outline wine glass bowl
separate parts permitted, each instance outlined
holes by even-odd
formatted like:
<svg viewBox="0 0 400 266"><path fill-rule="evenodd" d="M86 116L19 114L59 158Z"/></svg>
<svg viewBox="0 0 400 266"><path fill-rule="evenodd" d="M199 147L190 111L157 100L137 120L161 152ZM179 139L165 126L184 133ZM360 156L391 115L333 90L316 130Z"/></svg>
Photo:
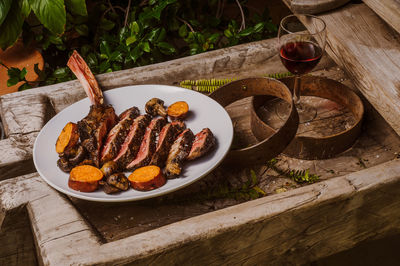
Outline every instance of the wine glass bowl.
<svg viewBox="0 0 400 266"><path fill-rule="evenodd" d="M286 17L281 20L278 33L278 40L279 54L282 62L286 69L295 76L295 81L293 91L293 98L300 117L300 122L304 123L313 120L316 115L316 109L310 108L303 106L300 100L300 76L312 71L319 62L322 57L325 48L326 38L326 24L322 19L312 15L300 14L286 16Z"/></svg>

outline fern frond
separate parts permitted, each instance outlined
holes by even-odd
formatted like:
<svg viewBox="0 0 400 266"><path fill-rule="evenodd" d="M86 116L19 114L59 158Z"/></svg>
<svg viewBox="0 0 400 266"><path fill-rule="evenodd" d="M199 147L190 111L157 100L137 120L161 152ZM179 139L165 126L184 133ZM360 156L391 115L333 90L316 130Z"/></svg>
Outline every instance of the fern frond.
<svg viewBox="0 0 400 266"><path fill-rule="evenodd" d="M308 169L305 170L289 169L284 170L277 167L276 165L278 161L278 160L274 158L267 163L267 166L272 169L280 175L284 176L293 180L298 183L314 183L318 181L319 180L319 176L315 174L310 174Z"/></svg>
<svg viewBox="0 0 400 266"><path fill-rule="evenodd" d="M205 93L210 93L222 86L233 81L238 80L235 78L230 79L226 78L228 79L209 79L189 80L185 80L179 83L181 87ZM289 72L285 72L287 73L276 73L263 75L267 77L278 79L287 77L293 75Z"/></svg>

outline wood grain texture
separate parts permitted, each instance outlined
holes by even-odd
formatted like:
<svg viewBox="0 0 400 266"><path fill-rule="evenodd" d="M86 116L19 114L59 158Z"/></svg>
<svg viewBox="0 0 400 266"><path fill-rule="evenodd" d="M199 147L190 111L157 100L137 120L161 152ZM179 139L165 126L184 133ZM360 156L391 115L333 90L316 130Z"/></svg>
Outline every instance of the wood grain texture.
<svg viewBox="0 0 400 266"><path fill-rule="evenodd" d="M331 10L341 6L349 2L351 0L283 0L289 7L294 13L301 14L316 14Z"/></svg>
<svg viewBox="0 0 400 266"><path fill-rule="evenodd" d="M399 33L400 33L400 1L396 0L363 0L364 3L371 8L371 9L394 29Z"/></svg>
<svg viewBox="0 0 400 266"><path fill-rule="evenodd" d="M356 5L349 5L326 14L321 15L327 25L327 49L328 53L342 69L344 69L353 81L356 86L374 107L394 129L400 135L400 77L398 74L400 70L400 35L396 32L392 30L369 8L364 4L358 4Z"/></svg>
<svg viewBox="0 0 400 266"><path fill-rule="evenodd" d="M3 213L27 203L28 210L41 261L46 265L62 265L125 264L130 263L139 265L182 264L198 265L243 264L253 265L268 262L273 265L292 264L303 264L334 253L350 248L360 241L400 231L400 196L397 192L400 188L400 160L395 160L354 173L335 178L287 192L266 197L194 217L146 232L108 243L101 243L88 225L66 199L47 186L36 173L0 182L0 205Z"/></svg>

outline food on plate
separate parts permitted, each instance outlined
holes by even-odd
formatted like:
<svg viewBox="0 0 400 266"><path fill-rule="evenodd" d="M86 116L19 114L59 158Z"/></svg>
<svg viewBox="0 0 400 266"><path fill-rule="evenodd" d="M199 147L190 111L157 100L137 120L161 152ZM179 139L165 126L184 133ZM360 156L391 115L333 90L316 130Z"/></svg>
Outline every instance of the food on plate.
<svg viewBox="0 0 400 266"><path fill-rule="evenodd" d="M136 107L132 107L122 113L119 117L119 122L109 131L101 153L101 163L104 163L113 159L116 157L129 131L129 129L133 122L136 117L140 115L140 110Z"/></svg>
<svg viewBox="0 0 400 266"><path fill-rule="evenodd" d="M162 186L166 183L166 179L163 174L159 166L150 165L139 168L132 172L132 173L128 178L132 187L133 188L137 190L146 191L152 190L158 188Z"/></svg>
<svg viewBox="0 0 400 266"><path fill-rule="evenodd" d="M132 125L130 126L129 131L117 155L114 159L115 162L117 162L121 169L125 169L128 163L130 163L136 156L140 148L144 134L145 134L147 126L148 126L152 118L148 115L141 115L135 119Z"/></svg>
<svg viewBox="0 0 400 266"><path fill-rule="evenodd" d="M69 149L73 148L78 142L79 140L78 128L77 124L70 122L65 125L60 134L56 142L56 151L59 155L63 153Z"/></svg>
<svg viewBox="0 0 400 266"><path fill-rule="evenodd" d="M167 110L168 115L171 119L172 120L184 120L187 115L189 111L189 107L187 103L184 101L178 101L169 106Z"/></svg>
<svg viewBox="0 0 400 266"><path fill-rule="evenodd" d="M216 143L215 137L209 128L204 128L203 130L196 134L191 149L187 158L187 160L193 160L203 156L213 149Z"/></svg>
<svg viewBox="0 0 400 266"><path fill-rule="evenodd" d="M62 171L70 173L68 183L70 188L78 191L89 192L96 191L101 184L105 193L110 194L128 190L130 186L135 190L147 191L158 188L166 183L166 178L175 178L181 174L184 163L189 160L193 160L204 155L214 148L216 141L210 129L205 128L195 136L183 121L189 111L189 105L183 101L179 101L170 105L166 111L164 107L164 101L158 98L151 98L145 105L146 114L141 114L137 107L129 108L117 116L113 107L104 103L103 95L92 73L86 64L75 50L68 62L68 66L78 78L85 90L91 103L90 110L86 117L76 123L70 122L64 127L56 142L56 152L60 155L57 164ZM133 171L128 178L124 175L123 171Z"/></svg>
<svg viewBox="0 0 400 266"><path fill-rule="evenodd" d="M125 191L129 189L129 181L125 175L123 174L125 173L116 173L106 177L106 181L108 184L113 186L121 190Z"/></svg>
<svg viewBox="0 0 400 266"><path fill-rule="evenodd" d="M168 155L164 172L167 178L174 178L180 174L182 169L183 164L186 160L191 148L194 137L193 132L189 129L185 129L177 138L172 145Z"/></svg>
<svg viewBox="0 0 400 266"><path fill-rule="evenodd" d="M164 107L164 101L160 99L156 98L152 98L146 103L145 108L146 113L152 116L156 116L159 115L163 117L165 117L167 116L167 112L165 108Z"/></svg>
<svg viewBox="0 0 400 266"><path fill-rule="evenodd" d="M156 165L160 167L164 167L166 161L171 147L173 143L176 138L186 127L185 123L181 121L176 121L169 123L163 127L159 135L155 152L154 153L150 162L151 165Z"/></svg>
<svg viewBox="0 0 400 266"><path fill-rule="evenodd" d="M104 163L100 170L101 170L104 176L106 177L111 175L117 172L118 172L119 168L117 163L113 161L109 161L105 163Z"/></svg>
<svg viewBox="0 0 400 266"><path fill-rule="evenodd" d="M71 171L68 182L68 186L72 189L83 192L91 192L96 191L99 185L99 181L103 179L103 173L97 168L93 166L89 165L82 165L74 167Z"/></svg>
<svg viewBox="0 0 400 266"><path fill-rule="evenodd" d="M157 136L161 129L165 125L166 121L164 117L157 117L152 120L147 128L138 152L134 160L127 164L126 167L129 170L133 170L138 168L144 166L148 165L156 148L156 144Z"/></svg>
<svg viewBox="0 0 400 266"><path fill-rule="evenodd" d="M118 119L112 106L104 104L103 95L94 76L85 62L78 53L74 51L67 64L71 71L75 74L82 85L91 103L89 114L78 123L78 129L82 145L88 152L93 163L98 167L100 166L100 153L103 143L104 138L112 127L115 125Z"/></svg>

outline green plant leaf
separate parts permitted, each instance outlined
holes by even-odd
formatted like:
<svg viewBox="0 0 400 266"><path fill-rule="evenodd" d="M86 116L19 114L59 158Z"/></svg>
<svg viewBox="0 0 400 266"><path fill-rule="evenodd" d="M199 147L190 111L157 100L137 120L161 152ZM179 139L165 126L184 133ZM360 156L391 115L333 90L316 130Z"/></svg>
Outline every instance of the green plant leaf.
<svg viewBox="0 0 400 266"><path fill-rule="evenodd" d="M188 30L186 24L184 24L179 27L179 31L177 32L179 32L179 36L183 38L186 37L187 33L188 35Z"/></svg>
<svg viewBox="0 0 400 266"><path fill-rule="evenodd" d="M100 50L102 59L103 57L108 59L109 58L111 53L111 49L109 45L106 41L102 41L100 44Z"/></svg>
<svg viewBox="0 0 400 266"><path fill-rule="evenodd" d="M87 16L86 0L65 0L65 4L67 8L67 9L71 11L71 13L82 16Z"/></svg>
<svg viewBox="0 0 400 266"><path fill-rule="evenodd" d="M69 74L70 73L68 68L66 67L62 67L64 68L60 68L56 69L53 73L53 76L58 79L64 78L68 76Z"/></svg>
<svg viewBox="0 0 400 266"><path fill-rule="evenodd" d="M161 31L161 28L157 28L155 29L154 29L147 34L145 38L146 39L150 42L152 43L156 40L159 35Z"/></svg>
<svg viewBox="0 0 400 266"><path fill-rule="evenodd" d="M34 65L34 71L38 76L40 81L44 81L46 79L46 75L45 72L40 69L39 70L38 63L37 63L35 64Z"/></svg>
<svg viewBox="0 0 400 266"><path fill-rule="evenodd" d="M19 78L17 77L11 77L13 78L9 78L7 81L7 86L10 87L15 85L19 82L20 82Z"/></svg>
<svg viewBox="0 0 400 266"><path fill-rule="evenodd" d="M25 90L33 88L32 87L32 86L25 82L25 83L20 86L19 85L18 91L22 91Z"/></svg>
<svg viewBox="0 0 400 266"><path fill-rule="evenodd" d="M115 27L115 23L113 21L103 18L100 21L99 28L103 30L108 31L114 28Z"/></svg>
<svg viewBox="0 0 400 266"><path fill-rule="evenodd" d="M89 53L86 59L88 64L90 65L88 66L96 66L98 65L98 61L96 55L93 53Z"/></svg>
<svg viewBox="0 0 400 266"><path fill-rule="evenodd" d="M161 13L165 8L168 5L176 2L176 0L166 0L162 1L159 1L159 5L156 6L153 10L151 14L151 16L157 19L158 21L159 19L160 21Z"/></svg>
<svg viewBox="0 0 400 266"><path fill-rule="evenodd" d="M0 0L0 26L6 18L9 11L11 7L11 5L13 0Z"/></svg>
<svg viewBox="0 0 400 266"><path fill-rule="evenodd" d="M140 30L140 28L139 24L135 21L130 24L132 34L133 33L138 34Z"/></svg>
<svg viewBox="0 0 400 266"><path fill-rule="evenodd" d="M165 29L166 28L161 28L160 32L157 38L156 42L160 42L164 40L166 36L166 32L167 33Z"/></svg>
<svg viewBox="0 0 400 266"><path fill-rule="evenodd" d="M151 51L150 46L148 42L143 42L143 51L149 53Z"/></svg>
<svg viewBox="0 0 400 266"><path fill-rule="evenodd" d="M78 35L84 36L88 36L89 32L89 29L87 25L83 24L79 25L78 24L75 28L75 30L80 34Z"/></svg>
<svg viewBox="0 0 400 266"><path fill-rule="evenodd" d="M126 45L128 46L133 43L136 42L137 38L136 39L136 35L131 35L133 36L129 36L126 40Z"/></svg>
<svg viewBox="0 0 400 266"><path fill-rule="evenodd" d="M63 42L61 38L61 37L54 35L50 35L49 37L49 41L52 43L57 45L58 44L63 44Z"/></svg>
<svg viewBox="0 0 400 266"><path fill-rule="evenodd" d="M27 73L27 69L25 67L20 71L19 78L20 80L24 80Z"/></svg>
<svg viewBox="0 0 400 266"><path fill-rule="evenodd" d="M249 27L243 30L238 33L239 36L244 37L249 35L253 33L254 32L254 28L253 27Z"/></svg>
<svg viewBox="0 0 400 266"><path fill-rule="evenodd" d="M101 73L103 73L107 71L110 67L110 64L108 60L107 61L103 61L100 65L99 68Z"/></svg>
<svg viewBox="0 0 400 266"><path fill-rule="evenodd" d="M8 69L7 73L10 78L14 78L15 77L19 79L19 78L21 71L19 68L12 67Z"/></svg>
<svg viewBox="0 0 400 266"><path fill-rule="evenodd" d="M159 42L158 44L157 42L157 47L159 47L160 51L164 54L168 55L172 54L176 51L174 47L170 44L166 42Z"/></svg>
<svg viewBox="0 0 400 266"><path fill-rule="evenodd" d="M228 38L234 37L233 36L232 32L228 29L225 29L227 30L224 30L224 35Z"/></svg>
<svg viewBox="0 0 400 266"><path fill-rule="evenodd" d="M136 62L137 59L141 56L142 56L143 52L142 45L141 43L139 44L130 52L130 56L133 61Z"/></svg>
<svg viewBox="0 0 400 266"><path fill-rule="evenodd" d="M3 22L0 26L0 48L4 50L8 47L15 43L15 42L21 34L24 17L25 19L22 8L23 6L23 1L19 0L13 0L11 6L7 15Z"/></svg>
<svg viewBox="0 0 400 266"><path fill-rule="evenodd" d="M110 56L109 60L111 61L122 62L123 60L123 56L121 52L119 51L114 51Z"/></svg>
<svg viewBox="0 0 400 266"><path fill-rule="evenodd" d="M264 27L264 23L262 22L258 23L254 26L254 32L258 33L262 31Z"/></svg>
<svg viewBox="0 0 400 266"><path fill-rule="evenodd" d="M63 34L66 22L66 12L64 4L64 0L28 0L36 16L43 25L48 29L55 34Z"/></svg>

